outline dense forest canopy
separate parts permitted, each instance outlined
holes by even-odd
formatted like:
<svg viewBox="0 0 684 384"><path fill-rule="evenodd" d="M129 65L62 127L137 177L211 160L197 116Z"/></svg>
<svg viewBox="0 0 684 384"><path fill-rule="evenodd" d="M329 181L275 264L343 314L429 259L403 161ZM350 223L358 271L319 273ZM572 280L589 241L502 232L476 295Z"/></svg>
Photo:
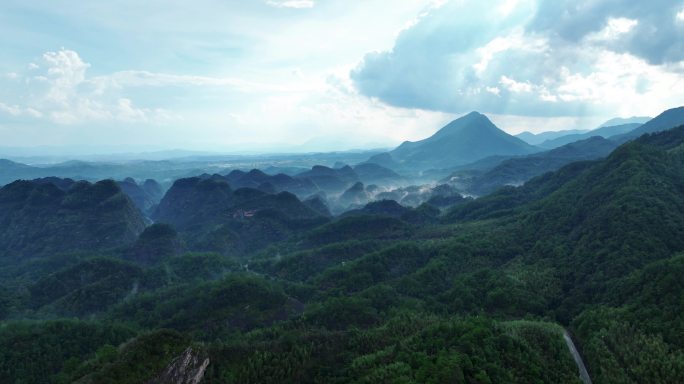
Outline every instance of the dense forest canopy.
<svg viewBox="0 0 684 384"><path fill-rule="evenodd" d="M159 223L150 225L117 183L17 181L0 189L2 283L0 287L0 373L7 383L154 383L189 347L197 361L210 361L203 369L202 383L294 382L489 383L580 383L578 369L562 335L572 335L594 383L676 383L684 377L684 285L684 126L624 143L604 159L573 163L535 178L520 187L506 187L478 199L451 199L446 208L426 203L413 209L385 199L336 217L311 208L294 194L243 187L235 189L222 177L201 177L177 180L152 213Z"/></svg>

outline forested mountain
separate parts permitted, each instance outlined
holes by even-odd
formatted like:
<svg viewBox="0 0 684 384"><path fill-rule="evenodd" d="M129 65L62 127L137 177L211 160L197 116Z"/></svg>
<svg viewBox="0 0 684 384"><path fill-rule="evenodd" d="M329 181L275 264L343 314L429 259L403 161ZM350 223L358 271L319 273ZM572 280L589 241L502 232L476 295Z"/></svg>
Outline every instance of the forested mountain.
<svg viewBox="0 0 684 384"><path fill-rule="evenodd" d="M368 161L399 169L407 169L411 170L437 168L447 168L471 162L493 155L522 155L540 151L535 147L531 146L522 140L506 133L498 128L485 116L476 112L467 115L453 121L428 138L415 142L405 142L387 154L375 156Z"/></svg>
<svg viewBox="0 0 684 384"><path fill-rule="evenodd" d="M133 178L127 178L122 181L116 182L121 189L132 201L139 210L144 214L149 215L160 201L163 195L162 187L154 179L146 179L140 186Z"/></svg>
<svg viewBox="0 0 684 384"><path fill-rule="evenodd" d="M153 215L155 221L170 224L179 230L192 249L203 251L214 251L234 253L240 253L262 248L273 242L287 239L293 231L328 221L325 217L302 202L294 195L288 192L273 194L250 188L239 188L234 190L223 177L217 175L213 177L203 178L198 177L177 180L165 195Z"/></svg>
<svg viewBox="0 0 684 384"><path fill-rule="evenodd" d="M520 185L532 178L547 172L556 170L565 165L577 161L598 159L606 156L617 147L616 143L598 136L578 141L547 151L522 157L511 158L480 174L476 174L470 181L460 183L461 187L470 193L478 195L486 195L505 185ZM464 172L458 172L449 178L457 177Z"/></svg>
<svg viewBox="0 0 684 384"><path fill-rule="evenodd" d="M354 172L357 174L360 181L366 184L395 185L407 184L407 180L392 170L375 163L361 163L353 167Z"/></svg>
<svg viewBox="0 0 684 384"><path fill-rule="evenodd" d="M120 1L0 0L0 363L1 384L684 384L684 0L631 1L623 0L406 0L402 1L288 0Z"/></svg>
<svg viewBox="0 0 684 384"><path fill-rule="evenodd" d="M637 123L627 123L629 124L624 124L612 126L605 126L580 134L572 134L563 136L553 139L547 140L539 144L540 147L550 149L556 148L570 143L587 139L596 136L606 138L631 132L641 126L643 124Z"/></svg>
<svg viewBox="0 0 684 384"><path fill-rule="evenodd" d="M328 193L341 193L355 183L359 181L358 176L350 166L346 165L340 168L332 168L320 165L316 165L309 170L298 174L297 177L310 180L319 189Z"/></svg>
<svg viewBox="0 0 684 384"><path fill-rule="evenodd" d="M673 127L684 124L684 107L680 107L674 108L665 111L659 115L631 132L615 136L613 139L619 142L624 142L638 137L646 133L655 133L672 128Z"/></svg>
<svg viewBox="0 0 684 384"><path fill-rule="evenodd" d="M431 188L404 187L399 193L425 194L426 203L411 209L393 201L370 202L339 217L329 217L320 196L303 202L291 193L232 187L222 175L177 179L152 215L158 222L143 230L142 217L114 182L86 183L51 180L12 183L0 190L4 228L14 230L13 240L30 231L17 229L28 213L37 213L40 224L78 243L65 247L40 232L29 247L4 247L6 260L40 254L35 260L4 270L0 293L0 374L10 382L46 383L150 383L185 365L193 370L206 361L200 383L353 382L580 383L577 368L563 338L566 329L577 344L594 383L677 383L684 374L684 323L681 318L684 239L684 126L624 143L603 159L574 162L532 179L520 187L506 187L478 199L456 197L448 184ZM554 159L567 159L611 149L612 143L598 137L516 161L554 154ZM117 228L127 214L137 215L135 230L108 244L91 243L87 235ZM347 198L356 200L369 189L357 180ZM316 177L339 174L332 168L312 169ZM57 217L64 219L64 228L49 224ZM67 253L53 254L48 246Z"/></svg>
<svg viewBox="0 0 684 384"><path fill-rule="evenodd" d="M509 269L530 277L529 284L556 307L556 316L571 322L577 331L596 382L662 382L677 382L684 373L681 337L675 336L682 326L681 319L672 316L672 312L681 310L682 291L679 285L666 283L676 273L680 253L684 248L682 233L684 229L683 164L684 126L652 136L646 136L620 147L605 160L599 162L569 165L558 172L534 179L523 187L505 189L472 203L454 209L447 217L460 222L495 217L510 223L508 227L523 248L529 247ZM652 294L654 285L661 289L662 298L654 301L662 303L656 311L648 298ZM653 277L652 283L636 282L645 274ZM674 268L669 272L663 272L666 264ZM627 329L631 329L629 338L623 337ZM545 270L549 273L545 278L540 272Z"/></svg>
<svg viewBox="0 0 684 384"><path fill-rule="evenodd" d="M647 119L638 117L627 119L612 119L597 129L577 134L565 135L546 141L538 146L552 149L524 156L492 156L473 163L460 166L446 178L442 182L449 182L461 190L474 195L485 195L505 185L520 185L533 177L557 169L566 164L576 161L599 159L607 155L620 144L631 138L637 137L637 131L651 131L655 132L684 123L684 117L680 116L680 110L675 108L662 114L648 122L643 130L640 123L633 123ZM626 121L629 123L615 126L609 124Z"/></svg>
<svg viewBox="0 0 684 384"><path fill-rule="evenodd" d="M681 149L684 144L684 126L655 136L648 136L622 146L603 161L573 164L554 174L549 174L533 180L521 188L505 188L494 194L455 208L447 216L448 220L463 221L495 216L515 216L521 245L527 241L536 247L530 259L542 258L553 265L563 265L557 269L584 280L580 285L577 280L567 287L573 292L584 290L597 294L602 280L622 275L652 260L670 256L684 249L681 232L684 228L684 199ZM553 237L567 238L566 249L558 253L548 253L543 240Z"/></svg>
<svg viewBox="0 0 684 384"><path fill-rule="evenodd" d="M65 191L51 182L31 181L16 181L0 188L0 254L3 259L43 256L66 251L96 251L114 247L133 242L146 226L144 219L132 202L113 181L105 180L93 184L86 182L76 182Z"/></svg>

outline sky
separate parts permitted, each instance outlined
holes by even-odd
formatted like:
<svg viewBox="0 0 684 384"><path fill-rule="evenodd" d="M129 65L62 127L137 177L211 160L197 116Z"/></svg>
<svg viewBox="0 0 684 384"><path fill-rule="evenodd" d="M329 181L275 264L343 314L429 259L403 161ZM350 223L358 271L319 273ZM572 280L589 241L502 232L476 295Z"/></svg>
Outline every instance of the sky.
<svg viewBox="0 0 684 384"><path fill-rule="evenodd" d="M500 128L512 133L595 127L612 117L653 116L668 108L684 105L684 1L666 0L492 0L358 0L106 0L3 0L0 4L0 147L58 147L90 151L127 152L141 150L183 149L228 152L288 152L390 147L403 141L423 139L454 118L474 110L487 114Z"/></svg>

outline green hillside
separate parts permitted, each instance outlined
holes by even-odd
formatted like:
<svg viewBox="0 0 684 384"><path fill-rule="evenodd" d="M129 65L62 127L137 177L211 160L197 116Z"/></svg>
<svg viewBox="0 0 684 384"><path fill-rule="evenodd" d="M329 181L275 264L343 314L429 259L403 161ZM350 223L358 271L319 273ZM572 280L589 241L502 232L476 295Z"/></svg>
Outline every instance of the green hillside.
<svg viewBox="0 0 684 384"><path fill-rule="evenodd" d="M8 382L48 383L143 382L156 376L189 346L210 361L201 383L345 383L349 382L428 383L580 383L578 369L563 338L565 330L573 337L594 383L676 383L684 374L684 322L682 318L684 228L684 126L625 143L603 160L577 162L537 177L518 188L507 187L479 199L465 199L442 214L427 204L413 210L391 202L377 202L338 218L323 218L290 194L272 194L252 189L232 189L225 181L203 178L178 180L156 212L170 223L151 226L129 245L111 250L108 259L90 254L68 254L25 264L17 275L0 287L1 345L15 345L33 334L37 341L31 349L5 348L0 363ZM199 239L222 239L217 233L233 236L237 245L246 237L260 243L258 247L212 253L184 253L205 246ZM81 329L78 344L54 349L49 340ZM249 217L225 215L237 209L260 211ZM271 231L278 224L282 230L277 237ZM67 316L82 320L55 320ZM36 357L41 350L54 352Z"/></svg>

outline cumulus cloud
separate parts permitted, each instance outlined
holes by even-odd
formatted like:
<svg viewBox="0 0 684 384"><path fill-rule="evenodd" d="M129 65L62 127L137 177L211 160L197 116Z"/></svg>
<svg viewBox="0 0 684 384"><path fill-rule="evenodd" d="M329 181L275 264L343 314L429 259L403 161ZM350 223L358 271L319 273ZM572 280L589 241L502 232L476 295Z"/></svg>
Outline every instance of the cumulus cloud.
<svg viewBox="0 0 684 384"><path fill-rule="evenodd" d="M87 74L90 64L86 62L75 51L64 49L48 52L42 55L42 65L31 63L27 66L30 73L23 76L16 73L10 78L22 80L23 94L16 94L17 98L25 100L25 105L7 104L0 101L0 113L12 118L47 119L54 123L64 125L111 121L131 123L136 122L144 122L151 123L169 118L170 114L162 109L136 107L130 99L120 95L112 81L105 81L105 77L88 78Z"/></svg>
<svg viewBox="0 0 684 384"><path fill-rule="evenodd" d="M126 70L92 76L93 66L74 51L63 49L42 55L35 68L28 68L11 82L16 86L11 99L3 97L0 86L0 122L32 122L34 126L60 126L55 132L81 132L110 137L114 141L126 141L126 137L115 137L117 132L133 132L137 135L163 130L163 141L173 136L180 146L190 143L215 148L218 144L264 148L282 151L285 145L299 145L311 139L308 150L339 150L357 147L375 147L397 144L407 139L415 140L430 134L453 117L446 113L393 107L378 101L370 100L357 92L348 76L351 64L321 74L298 70L288 71L286 76L275 81L256 77L256 79L163 73L139 70ZM187 135L189 127L203 133L199 135ZM155 102L156 108L144 102ZM6 100L18 100L12 104Z"/></svg>
<svg viewBox="0 0 684 384"><path fill-rule="evenodd" d="M563 43L578 43L589 35L606 28L620 20L638 21L623 38L615 41L607 47L618 53L629 53L645 60L651 64L669 63L684 60L684 42L681 38L683 32L673 16L683 7L681 1L673 0L634 1L630 0L556 0L552 1L540 1L535 17L528 25L528 30L532 33L543 33Z"/></svg>
<svg viewBox="0 0 684 384"><path fill-rule="evenodd" d="M606 23L606 26L598 32L589 34L586 38L590 41L605 42L609 42L609 43L622 38L626 34L630 33L639 23L637 19L619 18L609 18Z"/></svg>
<svg viewBox="0 0 684 384"><path fill-rule="evenodd" d="M79 86L85 79L85 74L90 65L84 62L75 51L61 49L60 51L44 53L43 58L48 66L47 74L51 85L46 97L50 101L66 107L74 100L78 98L77 92Z"/></svg>
<svg viewBox="0 0 684 384"><path fill-rule="evenodd" d="M684 40L680 38L684 26L673 17L681 8L681 4L673 1L637 2L617 0L579 0L565 1L503 0L496 4L465 0L452 1L433 9L399 34L392 50L368 53L351 73L355 85L361 93L395 106L461 113L474 109L489 113L537 116L564 116L597 113L617 113L627 100L644 109L646 104L656 109L643 112L653 114L664 107L640 100L650 97L671 103L684 102L684 94L672 86L683 79L675 70L684 58Z"/></svg>

